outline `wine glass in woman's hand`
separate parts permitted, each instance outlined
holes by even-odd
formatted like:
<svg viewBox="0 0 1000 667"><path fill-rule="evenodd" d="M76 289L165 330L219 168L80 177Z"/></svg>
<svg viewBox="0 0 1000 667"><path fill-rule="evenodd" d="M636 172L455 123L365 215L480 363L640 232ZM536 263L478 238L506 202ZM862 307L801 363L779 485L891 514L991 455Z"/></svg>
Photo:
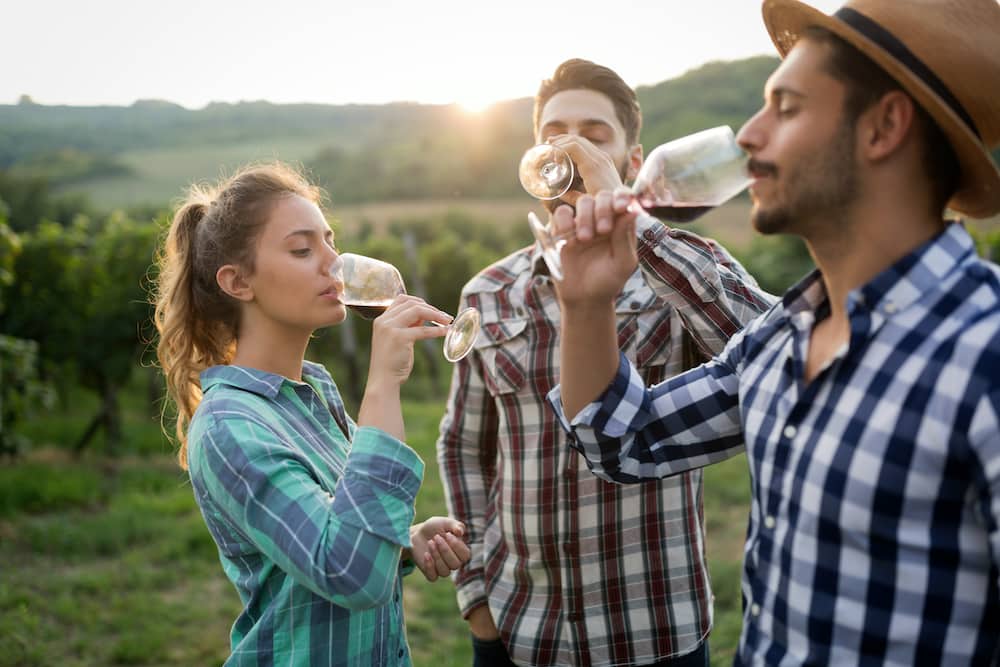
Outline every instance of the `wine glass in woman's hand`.
<svg viewBox="0 0 1000 667"><path fill-rule="evenodd" d="M340 299L343 304L365 319L374 319L383 313L398 295L406 293L404 281L398 269L389 263L366 256L349 253L342 253L330 271L344 284ZM448 361L455 362L467 355L472 348L479 331L480 319L479 312L473 308L466 308L456 316L448 327L443 349L444 356ZM445 326L435 322L430 325Z"/></svg>

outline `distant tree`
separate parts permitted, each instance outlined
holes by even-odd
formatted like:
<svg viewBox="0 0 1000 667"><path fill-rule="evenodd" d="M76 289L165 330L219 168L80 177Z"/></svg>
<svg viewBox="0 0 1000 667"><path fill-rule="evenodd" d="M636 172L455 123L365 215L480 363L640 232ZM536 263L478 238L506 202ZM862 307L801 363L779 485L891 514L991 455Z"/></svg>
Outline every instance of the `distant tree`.
<svg viewBox="0 0 1000 667"><path fill-rule="evenodd" d="M128 380L143 351L149 330L144 330L151 318L145 282L150 267L158 227L149 223L141 224L113 214L98 229L82 216L67 228L51 222L42 223L36 230L23 236L22 251L15 262L15 280L5 291L6 310L0 317L0 329L13 335L37 341L39 355L48 374L63 381L71 377L100 397L100 408L74 447L80 451L99 429L104 429L109 447L114 451L121 439L121 420L118 393Z"/></svg>
<svg viewBox="0 0 1000 667"><path fill-rule="evenodd" d="M22 451L28 443L27 438L15 432L17 424L32 412L49 407L51 400L51 393L46 385L40 381L38 371L38 347L37 342L11 336L0 326L0 456L12 456ZM4 291L13 284L15 261L21 250L21 241L7 226L5 216L6 205L0 200L0 317L3 313L5 303Z"/></svg>

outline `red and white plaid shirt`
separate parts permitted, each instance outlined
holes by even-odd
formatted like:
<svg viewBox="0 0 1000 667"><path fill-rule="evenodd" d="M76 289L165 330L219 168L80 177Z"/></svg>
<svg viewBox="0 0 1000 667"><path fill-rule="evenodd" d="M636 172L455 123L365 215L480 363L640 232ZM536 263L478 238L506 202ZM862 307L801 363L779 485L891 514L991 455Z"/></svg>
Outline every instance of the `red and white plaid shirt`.
<svg viewBox="0 0 1000 667"><path fill-rule="evenodd" d="M585 460L572 449L544 397L558 382L560 312L552 283L536 248L529 246L486 268L464 287L461 307L474 306L482 313L482 330L472 353L456 365L437 449L450 515L466 524L473 557L455 576L462 615L487 602L512 659L519 664L599 666L643 664L689 653L708 635L712 620L711 592L705 555L700 470L642 484L622 486L601 481L588 470ZM714 242L643 217L638 222L639 242L668 257L678 271L670 297L656 294L638 270L629 280L617 301L619 346L652 385L691 366L691 358L718 353L731 335L773 303L733 258Z"/></svg>

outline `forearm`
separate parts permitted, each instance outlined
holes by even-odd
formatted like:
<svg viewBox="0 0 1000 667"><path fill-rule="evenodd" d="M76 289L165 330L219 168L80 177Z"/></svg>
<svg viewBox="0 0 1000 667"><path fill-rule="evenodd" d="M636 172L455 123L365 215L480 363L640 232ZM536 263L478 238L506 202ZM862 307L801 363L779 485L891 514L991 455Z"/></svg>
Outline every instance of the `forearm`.
<svg viewBox="0 0 1000 667"><path fill-rule="evenodd" d="M366 387L365 393L359 411L357 422L358 426L371 426L379 429L401 441L405 441L405 428L402 415L400 388L398 384L377 384L369 383Z"/></svg>
<svg viewBox="0 0 1000 667"><path fill-rule="evenodd" d="M466 619L469 625L470 631L476 638L486 640L491 640L499 637L499 633L487 604L482 604L471 611Z"/></svg>
<svg viewBox="0 0 1000 667"><path fill-rule="evenodd" d="M679 313L703 350L713 355L721 351L730 337L752 320L772 306L776 298L761 289L753 278L717 244L682 230L673 230L645 219L640 226L638 249L639 263L648 283L659 296L667 300Z"/></svg>
<svg viewBox="0 0 1000 667"><path fill-rule="evenodd" d="M563 304L561 318L561 349L560 380L564 410L570 419L603 393L617 373L619 362L615 308L613 302L593 304L589 303Z"/></svg>

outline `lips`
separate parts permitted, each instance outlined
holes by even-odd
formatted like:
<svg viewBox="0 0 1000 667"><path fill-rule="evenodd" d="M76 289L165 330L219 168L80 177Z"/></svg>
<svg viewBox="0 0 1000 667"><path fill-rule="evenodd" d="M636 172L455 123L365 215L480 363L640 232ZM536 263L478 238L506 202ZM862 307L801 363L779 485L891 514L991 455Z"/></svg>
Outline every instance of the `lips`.
<svg viewBox="0 0 1000 667"><path fill-rule="evenodd" d="M756 180L760 180L767 177L774 176L777 174L777 167L772 164L759 161L754 159L749 159L747 166L747 171L751 177Z"/></svg>
<svg viewBox="0 0 1000 667"><path fill-rule="evenodd" d="M335 299L339 297L340 291L337 286L332 286L319 294L320 297Z"/></svg>

